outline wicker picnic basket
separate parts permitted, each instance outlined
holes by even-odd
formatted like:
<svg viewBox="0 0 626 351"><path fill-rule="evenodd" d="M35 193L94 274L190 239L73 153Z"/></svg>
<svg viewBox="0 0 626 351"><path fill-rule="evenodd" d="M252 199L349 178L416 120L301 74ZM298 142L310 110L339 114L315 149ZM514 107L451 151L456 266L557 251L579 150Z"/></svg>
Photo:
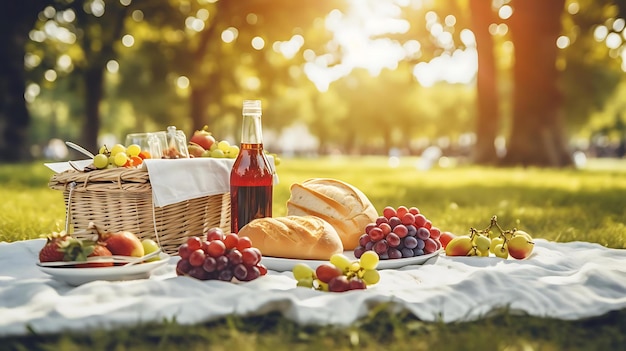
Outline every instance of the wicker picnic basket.
<svg viewBox="0 0 626 351"><path fill-rule="evenodd" d="M63 191L64 200L66 207L66 229L71 233L83 233L91 221L105 232L128 231L135 233L140 239L153 238L167 254L176 254L179 246L190 236L203 235L209 228L218 227L226 232L230 232L230 197L229 193L200 197L161 207L154 207L149 174L145 169L114 168L84 172L69 170L53 175L49 183L49 188Z"/></svg>

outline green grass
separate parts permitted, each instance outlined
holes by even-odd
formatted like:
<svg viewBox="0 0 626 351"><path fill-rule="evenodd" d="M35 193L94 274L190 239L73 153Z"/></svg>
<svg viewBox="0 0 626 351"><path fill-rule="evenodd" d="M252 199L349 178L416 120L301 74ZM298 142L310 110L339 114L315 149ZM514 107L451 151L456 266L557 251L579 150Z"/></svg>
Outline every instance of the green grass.
<svg viewBox="0 0 626 351"><path fill-rule="evenodd" d="M626 248L626 161L595 160L584 170L560 170L525 168L510 168L506 169L466 166L451 168L436 168L426 172L416 170L414 158L402 159L398 168L389 168L385 158L365 158L285 159L278 168L280 180L274 191L274 216L285 215L290 185L314 177L336 178L355 185L365 193L380 211L386 205L416 206L440 228L463 234L471 227L481 228L487 226L492 215L497 215L499 223L507 228L516 227L526 230L536 237L563 242L577 240L595 242L611 248ZM342 328L299 326L275 314L245 318L233 317L195 326L182 326L170 321L127 329L86 334L74 332L57 335L31 335L27 337L7 338L0 344L0 349L47 350L206 350L382 350L621 350L626 340L626 310L617 311L592 319L577 321L565 321L513 315L504 310L499 316L463 323L424 323L407 314L391 314L382 306L351 327ZM0 241L12 241L38 237L42 233L64 229L65 213L60 192L48 189L47 183L51 173L42 164L0 166Z"/></svg>

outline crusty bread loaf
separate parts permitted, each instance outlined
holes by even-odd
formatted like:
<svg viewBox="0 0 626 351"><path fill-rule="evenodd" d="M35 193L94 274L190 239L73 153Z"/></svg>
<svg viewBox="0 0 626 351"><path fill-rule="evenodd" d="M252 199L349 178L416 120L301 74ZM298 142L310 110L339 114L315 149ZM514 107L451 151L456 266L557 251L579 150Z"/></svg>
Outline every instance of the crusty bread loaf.
<svg viewBox="0 0 626 351"><path fill-rule="evenodd" d="M336 230L327 222L320 218L312 216L285 216L272 218L259 218L250 222L239 230L238 235L249 237L253 246L259 249L264 256L298 259L311 259L328 260L333 254L343 252L342 242Z"/></svg>
<svg viewBox="0 0 626 351"><path fill-rule="evenodd" d="M341 239L345 250L350 250L358 246L359 236L364 233L366 225L375 221L378 216L378 212L365 194L355 187L340 180L321 178L312 178L300 184L292 184L290 197L287 203L287 215L311 215L319 217L327 221L335 228Z"/></svg>

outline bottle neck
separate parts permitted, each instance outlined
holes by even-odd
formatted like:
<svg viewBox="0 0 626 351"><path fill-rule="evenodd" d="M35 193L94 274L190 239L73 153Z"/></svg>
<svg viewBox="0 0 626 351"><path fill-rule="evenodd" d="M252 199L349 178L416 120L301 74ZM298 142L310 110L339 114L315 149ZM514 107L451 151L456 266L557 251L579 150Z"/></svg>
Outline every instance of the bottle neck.
<svg viewBox="0 0 626 351"><path fill-rule="evenodd" d="M263 144L262 134L261 117L261 113L243 113L242 129L241 142L243 144Z"/></svg>

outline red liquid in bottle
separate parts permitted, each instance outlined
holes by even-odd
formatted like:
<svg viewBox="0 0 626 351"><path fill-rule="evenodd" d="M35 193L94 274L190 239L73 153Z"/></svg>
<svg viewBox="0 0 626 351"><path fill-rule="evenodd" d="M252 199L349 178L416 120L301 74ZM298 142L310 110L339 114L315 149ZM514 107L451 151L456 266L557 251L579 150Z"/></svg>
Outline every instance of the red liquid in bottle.
<svg viewBox="0 0 626 351"><path fill-rule="evenodd" d="M252 144L242 143L239 155L234 164L230 176L231 216L231 232L238 233L239 229L254 219L272 216L273 180L273 173L268 160L263 152L263 148L262 144Z"/></svg>

